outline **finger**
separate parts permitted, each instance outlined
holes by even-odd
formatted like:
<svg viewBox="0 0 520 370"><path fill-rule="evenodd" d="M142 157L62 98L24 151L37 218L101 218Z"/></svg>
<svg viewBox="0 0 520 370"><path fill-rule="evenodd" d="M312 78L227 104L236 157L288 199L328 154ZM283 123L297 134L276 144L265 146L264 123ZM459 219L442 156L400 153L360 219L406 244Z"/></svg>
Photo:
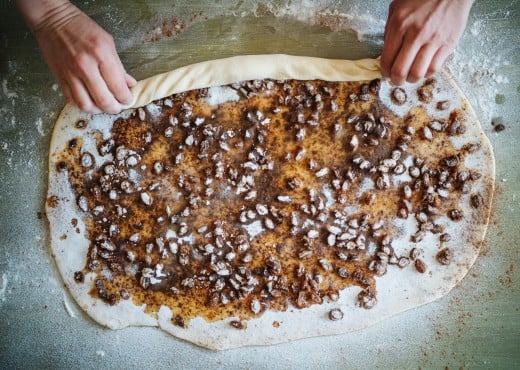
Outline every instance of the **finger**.
<svg viewBox="0 0 520 370"><path fill-rule="evenodd" d="M381 56L381 72L384 77L390 77L391 71L392 66L397 55L399 51L402 47L402 36L396 33L390 36L390 31L385 33L385 38L382 55Z"/></svg>
<svg viewBox="0 0 520 370"><path fill-rule="evenodd" d="M127 73L125 73L125 79L128 86L128 87L132 88L133 87L137 84L137 81L132 76Z"/></svg>
<svg viewBox="0 0 520 370"><path fill-rule="evenodd" d="M440 71L444 63L452 51L449 47L445 46L442 46L436 53L432 60L426 73L426 76L430 77L437 72Z"/></svg>
<svg viewBox="0 0 520 370"><path fill-rule="evenodd" d="M407 77L407 81L413 83L418 81L425 76L438 49L437 47L430 43L429 43L422 46L417 55L411 67Z"/></svg>
<svg viewBox="0 0 520 370"><path fill-rule="evenodd" d="M69 104L75 105L74 102L73 96L70 88L68 84L65 80L61 80L60 83L63 93L66 99Z"/></svg>
<svg viewBox="0 0 520 370"><path fill-rule="evenodd" d="M390 75L392 82L397 85L402 85L405 81L408 75L411 66L420 48L420 44L414 41L415 37L407 35L404 40L402 45L396 58L392 65Z"/></svg>
<svg viewBox="0 0 520 370"><path fill-rule="evenodd" d="M395 11L395 4L396 3L392 2L389 7L389 14L385 25L384 36L384 42L383 49L381 57L381 72L384 77L390 77L391 67L394 61L397 54L401 47L403 39L403 33L399 31L400 29L393 16Z"/></svg>
<svg viewBox="0 0 520 370"><path fill-rule="evenodd" d="M101 112L97 106L95 105L82 81L76 76L72 75L69 80L69 84L73 101L78 108L86 112L95 114Z"/></svg>
<svg viewBox="0 0 520 370"><path fill-rule="evenodd" d="M389 6L389 13L388 18L390 18L394 12L394 11L396 7L396 5L395 1L391 1L390 5Z"/></svg>
<svg viewBox="0 0 520 370"><path fill-rule="evenodd" d="M121 106L112 93L109 89L105 81L102 77L98 69L93 68L91 72L87 76L89 77L84 80L84 82L96 106L105 112L113 114L119 113L121 110Z"/></svg>
<svg viewBox="0 0 520 370"><path fill-rule="evenodd" d="M119 103L126 104L133 99L126 80L126 73L114 49L115 57L111 57L104 60L100 65L100 70L102 78L104 79L109 90Z"/></svg>

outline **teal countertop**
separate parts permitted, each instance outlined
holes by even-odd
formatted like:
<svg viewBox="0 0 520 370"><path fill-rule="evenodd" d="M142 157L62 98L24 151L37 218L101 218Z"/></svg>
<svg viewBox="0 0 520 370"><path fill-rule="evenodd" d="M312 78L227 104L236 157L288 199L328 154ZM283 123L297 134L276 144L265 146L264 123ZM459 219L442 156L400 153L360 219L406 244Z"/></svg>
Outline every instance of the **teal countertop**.
<svg viewBox="0 0 520 370"><path fill-rule="evenodd" d="M48 230L43 212L47 180L47 153L53 125L65 100L39 53L36 43L10 1L0 0L0 365L4 368L223 368L271 369L286 368L312 369L323 368L446 368L520 368L520 293L519 289L520 201L520 1L490 0L477 1L472 10L467 28L456 52L447 65L474 107L496 154L497 190L490 226L481 255L465 279L448 295L433 303L404 313L362 331L338 336L308 339L269 347L251 347L221 352L208 351L176 339L153 328L131 328L115 331L103 328L89 319L73 301L63 286L48 247ZM351 59L377 56L381 51L382 32L387 14L388 1L236 1L222 0L208 4L203 1L91 1L76 1L78 6L114 35L123 63L136 78L143 78L190 63L239 54L281 53ZM492 123L504 123L505 131L496 132Z"/></svg>

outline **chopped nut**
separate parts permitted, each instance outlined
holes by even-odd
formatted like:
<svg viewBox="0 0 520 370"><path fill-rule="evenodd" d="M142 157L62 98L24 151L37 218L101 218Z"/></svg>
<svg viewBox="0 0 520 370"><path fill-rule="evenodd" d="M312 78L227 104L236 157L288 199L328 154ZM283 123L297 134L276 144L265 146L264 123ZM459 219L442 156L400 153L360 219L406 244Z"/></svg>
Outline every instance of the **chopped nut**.
<svg viewBox="0 0 520 370"><path fill-rule="evenodd" d="M276 229L275 228L275 226L273 222L270 218L265 218L264 221L265 227L270 230Z"/></svg>
<svg viewBox="0 0 520 370"><path fill-rule="evenodd" d="M405 93L404 89L397 87L398 88L394 88L391 93L392 100L395 104L400 105L404 104L406 102L407 98L406 91Z"/></svg>
<svg viewBox="0 0 520 370"><path fill-rule="evenodd" d="M448 242L452 239L451 238L450 234L446 233L443 233L440 237L440 241L443 242Z"/></svg>
<svg viewBox="0 0 520 370"><path fill-rule="evenodd" d="M144 192L140 194L140 196L143 203L148 206L152 204L152 199L150 195L148 193Z"/></svg>
<svg viewBox="0 0 520 370"><path fill-rule="evenodd" d="M333 267L331 263L328 259L323 258L319 260L319 262L322 268L326 271L332 271L333 269Z"/></svg>
<svg viewBox="0 0 520 370"><path fill-rule="evenodd" d="M373 79L369 84L369 89L372 93L377 95L379 92L381 84L381 80L379 79Z"/></svg>
<svg viewBox="0 0 520 370"><path fill-rule="evenodd" d="M141 121L145 121L146 117L146 114L144 109L140 107L137 111L138 111L138 116Z"/></svg>
<svg viewBox="0 0 520 370"><path fill-rule="evenodd" d="M83 211L86 212L88 212L89 209L88 202L87 198L84 196L80 196L78 199L77 203L79 208Z"/></svg>
<svg viewBox="0 0 520 370"><path fill-rule="evenodd" d="M259 300L255 299L254 298L251 302L250 307L251 311L255 314L257 314L261 312L261 304Z"/></svg>
<svg viewBox="0 0 520 370"><path fill-rule="evenodd" d="M473 194L470 199L472 207L477 209L481 207L483 204L483 199L481 195L479 194Z"/></svg>
<svg viewBox="0 0 520 370"><path fill-rule="evenodd" d="M436 106L438 110L447 110L449 108L450 104L450 102L448 101L439 101Z"/></svg>
<svg viewBox="0 0 520 370"><path fill-rule="evenodd" d="M350 141L350 145L353 151L356 151L359 145L359 140L357 136L357 135L353 134Z"/></svg>
<svg viewBox="0 0 520 370"><path fill-rule="evenodd" d="M344 315L342 311L338 308L336 308L329 311L329 319L333 321L337 321L343 319Z"/></svg>
<svg viewBox="0 0 520 370"><path fill-rule="evenodd" d="M425 263L420 259L416 259L414 263L414 265L416 269L419 273L422 273L426 272L427 267Z"/></svg>
<svg viewBox="0 0 520 370"><path fill-rule="evenodd" d="M247 324L237 320L234 320L230 322L230 325L236 329L241 330L245 330L247 328Z"/></svg>
<svg viewBox="0 0 520 370"><path fill-rule="evenodd" d="M358 298L357 305L361 307L366 309L370 309L374 307L376 305L377 301L376 297L375 292L371 287L367 287L367 288L362 290L358 295Z"/></svg>
<svg viewBox="0 0 520 370"><path fill-rule="evenodd" d="M262 204L257 204L255 207L259 215L264 216L268 214L268 210L266 206Z"/></svg>
<svg viewBox="0 0 520 370"><path fill-rule="evenodd" d="M448 265L451 263L452 257L452 253L450 249L449 248L445 248L443 249L437 253L436 258L439 263L443 265Z"/></svg>
<svg viewBox="0 0 520 370"><path fill-rule="evenodd" d="M406 199L407 199L411 198L412 194L412 191L409 185L405 185L403 188L403 192Z"/></svg>
<svg viewBox="0 0 520 370"><path fill-rule="evenodd" d="M431 131L429 127L425 126L424 128L423 126L423 135L426 140L431 141L433 140L433 136Z"/></svg>
<svg viewBox="0 0 520 370"><path fill-rule="evenodd" d="M88 152L86 152L82 155L81 160L81 165L85 168L89 168L93 167L94 163L94 157Z"/></svg>
<svg viewBox="0 0 520 370"><path fill-rule="evenodd" d="M438 132L443 131L444 127L442 123L438 121L433 121L429 123L429 127L430 129Z"/></svg>
<svg viewBox="0 0 520 370"><path fill-rule="evenodd" d="M456 167L459 161L457 157L458 156L453 155L445 158L442 160L442 164L448 167Z"/></svg>
<svg viewBox="0 0 520 370"><path fill-rule="evenodd" d="M420 251L416 248L412 248L410 252L410 259L415 260L417 259L420 253Z"/></svg>
<svg viewBox="0 0 520 370"><path fill-rule="evenodd" d="M285 195L281 195L277 197L277 200L282 203L291 203L292 201L292 197L290 196Z"/></svg>
<svg viewBox="0 0 520 370"><path fill-rule="evenodd" d="M448 212L448 214L449 218L454 221L460 221L463 217L463 213L461 210L457 209L453 209Z"/></svg>
<svg viewBox="0 0 520 370"><path fill-rule="evenodd" d="M320 178L327 175L329 173L329 169L325 167L326 168L323 168L317 172L315 173L316 177Z"/></svg>
<svg viewBox="0 0 520 370"><path fill-rule="evenodd" d="M424 103L428 103L432 101L433 96L431 87L427 86L421 86L417 91L418 96L420 101Z"/></svg>
<svg viewBox="0 0 520 370"><path fill-rule="evenodd" d="M194 143L194 136L190 134L185 140L186 141L184 141L187 146L192 146Z"/></svg>
<svg viewBox="0 0 520 370"><path fill-rule="evenodd" d="M505 126L504 124L500 123L498 124L494 127L494 129L496 132L500 132L504 131L506 127Z"/></svg>
<svg viewBox="0 0 520 370"><path fill-rule="evenodd" d="M80 283L84 282L84 274L80 271L76 271L74 274L74 279L76 282L80 282Z"/></svg>
<svg viewBox="0 0 520 370"><path fill-rule="evenodd" d="M349 271L346 269L342 267L339 267L337 271L338 276L342 277L343 278L348 278L350 275Z"/></svg>
<svg viewBox="0 0 520 370"><path fill-rule="evenodd" d="M162 173L163 169L163 164L159 161L158 161L154 163L153 167L154 173L158 175Z"/></svg>
<svg viewBox="0 0 520 370"><path fill-rule="evenodd" d="M409 258L405 257L400 257L398 260L397 264L399 268L403 268L409 265L410 261Z"/></svg>

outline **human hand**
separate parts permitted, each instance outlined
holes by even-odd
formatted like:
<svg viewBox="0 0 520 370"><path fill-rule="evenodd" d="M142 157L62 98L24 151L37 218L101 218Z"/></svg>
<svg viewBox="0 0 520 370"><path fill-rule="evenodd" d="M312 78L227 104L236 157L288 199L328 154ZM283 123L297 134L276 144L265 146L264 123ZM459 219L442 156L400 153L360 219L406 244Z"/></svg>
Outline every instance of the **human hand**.
<svg viewBox="0 0 520 370"><path fill-rule="evenodd" d="M136 83L135 79L126 73L117 53L112 36L105 31L84 13L68 1L38 1L18 0L17 4L38 42L44 58L60 84L68 102L89 113L99 113L103 111L114 114L120 112L123 104L130 103L132 96L129 87L133 87Z"/></svg>
<svg viewBox="0 0 520 370"><path fill-rule="evenodd" d="M385 29L383 50L381 58L381 70L384 77L389 77L394 84L401 85L406 81L415 82L424 77L429 76L440 70L446 59L455 48L465 28L473 0L395 0L390 4L389 13Z"/></svg>

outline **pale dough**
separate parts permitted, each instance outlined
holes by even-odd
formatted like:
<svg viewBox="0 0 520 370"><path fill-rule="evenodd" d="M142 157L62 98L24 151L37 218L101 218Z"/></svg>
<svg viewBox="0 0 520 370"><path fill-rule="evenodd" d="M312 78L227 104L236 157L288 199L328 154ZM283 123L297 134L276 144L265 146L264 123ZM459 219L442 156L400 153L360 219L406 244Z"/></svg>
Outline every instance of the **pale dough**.
<svg viewBox="0 0 520 370"><path fill-rule="evenodd" d="M125 108L135 108L143 106L155 100L180 92L208 87L226 85L238 81L261 79L270 79L281 80L286 79L309 80L317 79L328 81L351 81L370 80L381 77L379 59L364 59L355 61L345 60L338 60L277 54L271 55L246 55L214 60L185 66L172 71L160 74L141 81L132 89L133 101Z"/></svg>
<svg viewBox="0 0 520 370"><path fill-rule="evenodd" d="M89 273L82 284L77 284L73 278L74 272L82 269L85 265L89 242L85 237L85 225L65 173L56 170L56 154L66 146L69 140L83 134L86 144L94 132L102 132L106 139L115 119L130 113L124 112L116 116L100 115L92 116L67 105L62 112L55 126L50 146L49 179L48 197L58 196L56 207L47 206L47 215L50 225L51 247L64 282L79 305L97 322L114 329L135 325L157 326L178 337L208 348L223 349L249 345L272 344L312 336L338 334L361 329L398 313L432 301L446 294L463 278L478 256L480 245L485 235L490 207L490 203L477 212L469 208L463 210L469 216L455 225L448 226L448 232L458 235L446 244L458 250L451 265L441 266L431 257L425 259L431 273L418 276L414 269L406 269L377 278L378 303L371 311L355 307L358 286L342 291L338 302L327 302L301 310L292 308L285 312L267 312L257 319L250 319L246 330L236 330L228 324L234 318L208 323L201 319L193 319L186 330L171 324L171 311L163 306L156 317L144 313L144 306L137 307L128 300L113 307L88 295L96 275ZM128 107L139 107L177 92L231 83L236 81L267 78L284 79L347 81L370 80L380 76L378 59L347 61L280 55L250 55L198 63L140 81L133 91L135 100ZM467 156L465 166L483 173L483 180L475 184L486 199L491 199L494 180L494 159L490 144L470 106L467 111L469 124L465 134L457 138L456 146L477 141L481 146L478 151ZM447 76L439 75L438 79L443 89L449 89L459 105L467 103L460 90ZM417 246L426 251L425 256L434 256L435 242L428 237ZM347 314L340 322L328 320L327 313L338 306ZM80 131L74 125L81 118L91 122L88 129ZM403 239L395 241L396 249L408 247L407 234ZM79 234L70 222L70 218L78 218ZM383 81L382 90L388 93L389 85ZM280 327L273 327L273 321L279 321ZM469 203L466 197L462 203Z"/></svg>

